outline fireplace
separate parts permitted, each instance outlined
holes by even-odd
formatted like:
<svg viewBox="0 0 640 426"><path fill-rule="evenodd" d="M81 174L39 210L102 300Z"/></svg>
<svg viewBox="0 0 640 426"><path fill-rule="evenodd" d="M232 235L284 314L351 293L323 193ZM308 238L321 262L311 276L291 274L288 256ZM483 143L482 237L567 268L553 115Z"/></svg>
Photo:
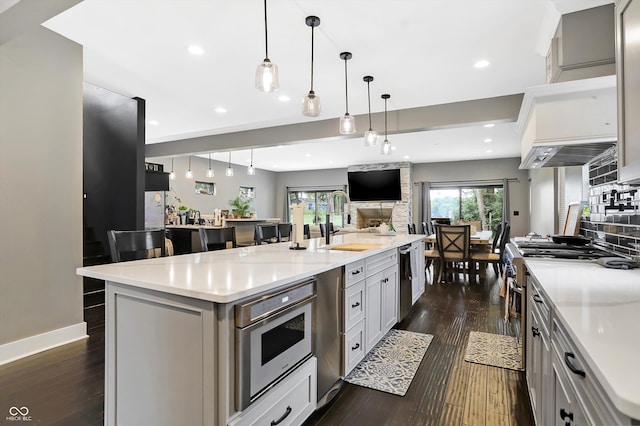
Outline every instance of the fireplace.
<svg viewBox="0 0 640 426"><path fill-rule="evenodd" d="M392 216L393 208L356 208L356 220L355 224L356 228L360 229L365 228L375 227L379 226L382 222L389 224L390 220Z"/></svg>

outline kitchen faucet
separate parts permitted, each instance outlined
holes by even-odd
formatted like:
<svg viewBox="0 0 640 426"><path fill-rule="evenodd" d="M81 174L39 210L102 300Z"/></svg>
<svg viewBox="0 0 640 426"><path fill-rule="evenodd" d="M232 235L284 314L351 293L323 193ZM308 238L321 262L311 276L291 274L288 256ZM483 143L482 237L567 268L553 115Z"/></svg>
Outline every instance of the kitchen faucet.
<svg viewBox="0 0 640 426"><path fill-rule="evenodd" d="M334 196L340 194L346 197L347 203L347 224L350 224L351 218L350 211L350 199L348 195L345 191L340 190L336 190L329 194L328 199L328 209L327 207L325 234L326 244L330 244L330 230L329 226L330 222L330 217L332 213L334 214L336 213L334 203Z"/></svg>

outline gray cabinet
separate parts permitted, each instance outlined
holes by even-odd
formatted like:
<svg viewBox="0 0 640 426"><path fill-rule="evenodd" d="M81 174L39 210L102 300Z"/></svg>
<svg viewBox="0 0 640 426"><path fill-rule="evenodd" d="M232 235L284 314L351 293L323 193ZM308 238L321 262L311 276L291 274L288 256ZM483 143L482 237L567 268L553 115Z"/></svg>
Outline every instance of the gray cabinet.
<svg viewBox="0 0 640 426"><path fill-rule="evenodd" d="M397 321L399 301L398 282L398 267L397 250L393 249L382 253L371 256L365 260L365 269L366 273L365 286L365 334L366 340L365 351L369 352L384 335Z"/></svg>
<svg viewBox="0 0 640 426"><path fill-rule="evenodd" d="M640 122L637 118L640 114L640 45L637 39L637 34L640 29L640 0L618 0L616 6L616 42L617 64L618 116L618 180L625 183L640 183Z"/></svg>

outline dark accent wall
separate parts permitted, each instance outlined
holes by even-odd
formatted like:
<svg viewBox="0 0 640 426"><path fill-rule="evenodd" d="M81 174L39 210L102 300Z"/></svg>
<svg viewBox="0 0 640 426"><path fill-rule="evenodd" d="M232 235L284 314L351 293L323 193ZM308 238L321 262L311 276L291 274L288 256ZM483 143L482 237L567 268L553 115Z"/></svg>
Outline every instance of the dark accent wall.
<svg viewBox="0 0 640 426"><path fill-rule="evenodd" d="M144 131L145 111L145 100L138 98L130 98L84 82L83 107L83 166L84 218L85 240L89 232L99 242L104 253L109 253L106 232L111 229L126 230L144 229L144 201L145 179L144 153L145 135Z"/></svg>

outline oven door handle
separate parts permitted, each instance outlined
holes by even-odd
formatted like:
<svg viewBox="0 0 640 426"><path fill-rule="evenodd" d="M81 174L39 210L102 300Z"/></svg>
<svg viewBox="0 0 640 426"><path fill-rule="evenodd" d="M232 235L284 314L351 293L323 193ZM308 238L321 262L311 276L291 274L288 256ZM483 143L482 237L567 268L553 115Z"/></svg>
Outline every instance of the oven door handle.
<svg viewBox="0 0 640 426"><path fill-rule="evenodd" d="M307 304L314 302L317 297L318 296L314 294L300 301L281 310L276 311L267 317L259 321L250 324L244 327L237 327L235 328L243 333L248 332L255 328L268 324L281 318L282 316Z"/></svg>

